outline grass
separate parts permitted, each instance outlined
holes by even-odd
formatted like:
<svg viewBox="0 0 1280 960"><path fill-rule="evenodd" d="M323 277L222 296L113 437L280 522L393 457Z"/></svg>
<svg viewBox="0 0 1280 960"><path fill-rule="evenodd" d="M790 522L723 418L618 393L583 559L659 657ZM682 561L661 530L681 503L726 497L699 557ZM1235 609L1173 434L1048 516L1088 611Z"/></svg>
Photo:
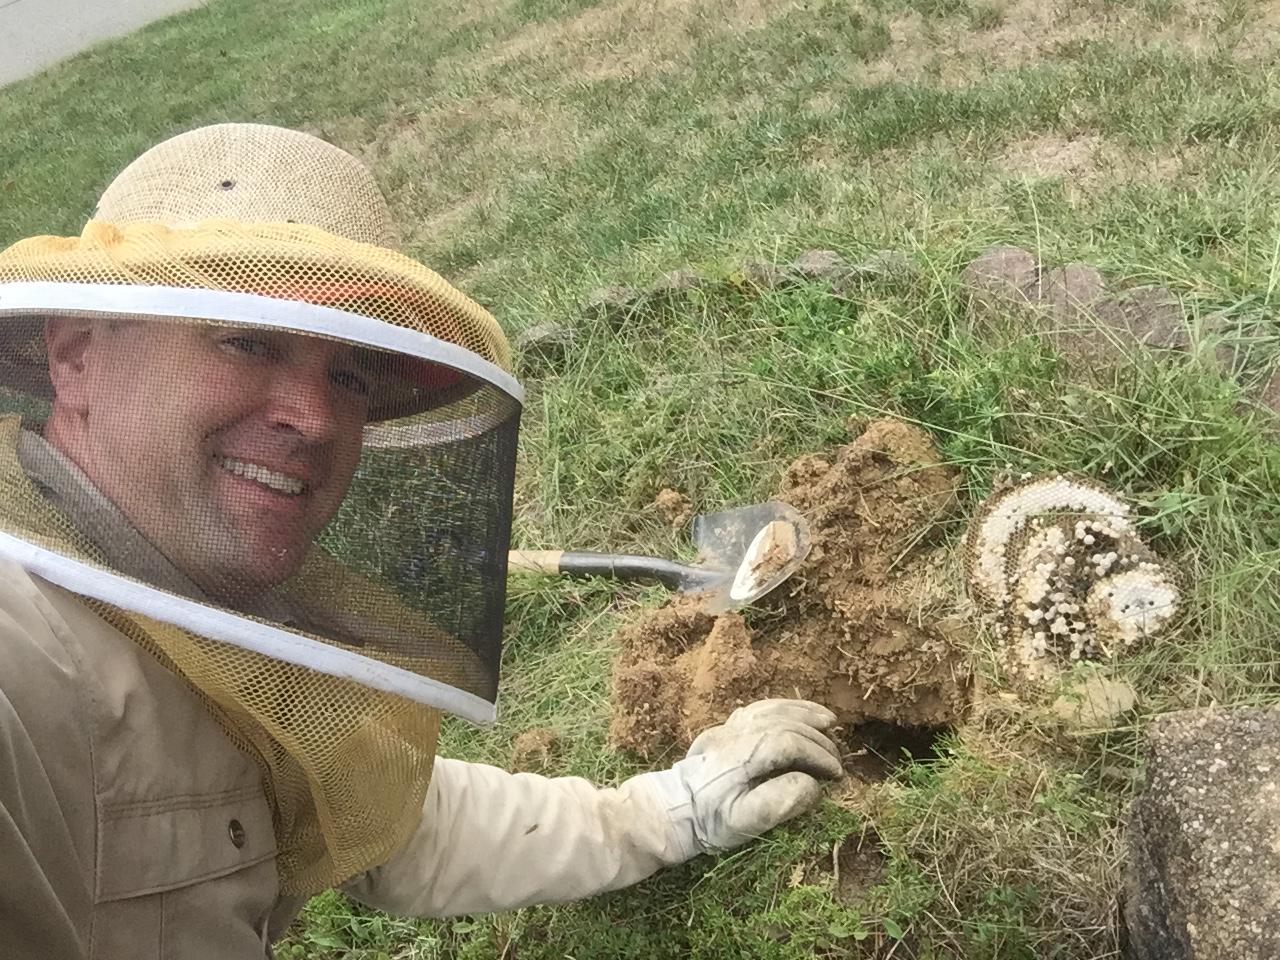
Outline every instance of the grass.
<svg viewBox="0 0 1280 960"><path fill-rule="evenodd" d="M512 333L551 318L579 337L565 365L522 369L530 393L520 451L515 538L522 546L685 550L648 508L660 488L677 487L704 510L766 497L790 457L844 441L851 421L890 413L924 425L963 474L968 501L984 496L1000 472L1068 468L1098 476L1134 499L1153 544L1185 570L1193 603L1179 634L1119 666L1145 699L1133 727L1090 737L1064 737L1037 712L986 707L945 742L936 761L905 765L859 813L832 798L818 812L730 857L700 860L623 892L581 904L445 922L389 920L330 894L313 900L281 955L366 958L717 957L1103 958L1116 955L1112 912L1123 810L1140 766L1140 730L1151 714L1178 707L1279 701L1280 449L1246 399L1278 351L1280 93L1273 16L1263 3L1098 0L1054 7L1028 1L880 0L802 5L762 0L618 0L612 3L484 0L459 13L439 3L214 0L5 90L0 100L0 240L77 230L109 176L143 148L176 130L228 118L284 123L322 134L371 162L401 222L408 249L493 308ZM662 595L595 584L512 582L500 723L483 732L450 723L442 741L447 754L504 764L520 731L551 724L563 735L551 769L611 783L639 768L605 743L613 632ZM1049 262L1091 261L1119 283L1164 283L1183 298L1197 336L1193 352L1158 358L1135 352L1108 374L1082 379L1036 337L992 337L974 324L957 277L965 262L994 241L1028 245ZM836 247L852 260L878 248L905 251L912 269L841 299L814 285L756 295L737 281L744 259L783 260L808 247ZM686 265L726 282L614 326L588 320L575 305L601 283L646 283ZM872 822L889 853L883 881L853 902L836 897L831 848ZM1239 336L1251 345L1239 380L1215 362L1218 339ZM986 648L974 651L989 689L1003 681Z"/></svg>

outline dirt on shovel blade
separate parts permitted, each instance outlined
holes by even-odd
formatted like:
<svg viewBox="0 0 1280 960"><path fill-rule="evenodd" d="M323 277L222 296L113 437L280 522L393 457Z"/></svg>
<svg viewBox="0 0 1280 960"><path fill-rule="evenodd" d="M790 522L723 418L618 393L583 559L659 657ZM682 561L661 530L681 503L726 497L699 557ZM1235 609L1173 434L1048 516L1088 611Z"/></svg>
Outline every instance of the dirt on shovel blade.
<svg viewBox="0 0 1280 960"><path fill-rule="evenodd" d="M825 703L847 727L874 720L912 727L943 727L958 721L968 701L969 675L966 651L956 644L963 631L940 611L930 533L955 506L957 481L924 432L895 420L874 420L854 442L827 456L807 455L790 464L776 498L800 509L810 523L813 548L797 572L747 614L710 615L698 609L697 598L679 598L625 629L613 677L611 739L615 745L649 759L684 750L701 729L724 720L735 707L764 697L796 697Z"/></svg>

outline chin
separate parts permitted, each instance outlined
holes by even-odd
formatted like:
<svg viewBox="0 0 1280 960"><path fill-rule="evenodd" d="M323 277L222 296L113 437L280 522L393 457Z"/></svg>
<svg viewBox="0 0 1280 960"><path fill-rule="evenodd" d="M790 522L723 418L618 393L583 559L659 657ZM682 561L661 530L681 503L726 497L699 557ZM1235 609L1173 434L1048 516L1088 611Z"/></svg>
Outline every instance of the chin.
<svg viewBox="0 0 1280 960"><path fill-rule="evenodd" d="M300 563L283 564L276 561L259 557L243 557L229 560L210 572L204 582L217 585L210 591L218 596L225 605L236 607L251 603L260 596L277 587L296 573L300 567Z"/></svg>
<svg viewBox="0 0 1280 960"><path fill-rule="evenodd" d="M305 551L300 550L295 553L296 559L286 563L273 562L249 567L254 571L253 578L254 582L262 584L262 589L267 590L275 588L297 574L302 565L302 561L305 556Z"/></svg>

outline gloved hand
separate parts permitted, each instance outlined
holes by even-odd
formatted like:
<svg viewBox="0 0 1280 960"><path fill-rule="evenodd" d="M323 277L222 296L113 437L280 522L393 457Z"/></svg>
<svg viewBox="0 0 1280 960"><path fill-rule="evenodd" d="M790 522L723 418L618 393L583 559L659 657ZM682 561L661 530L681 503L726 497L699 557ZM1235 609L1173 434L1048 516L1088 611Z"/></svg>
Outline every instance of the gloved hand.
<svg viewBox="0 0 1280 960"><path fill-rule="evenodd" d="M772 699L759 701L735 710L724 724L704 730L693 742L685 758L668 770L644 774L629 781L629 786L654 794L665 807L670 823L670 840L686 859L700 853L731 849L804 811L820 797L822 787L816 778L838 778L844 771L837 746L821 732L835 724L835 714L819 704L802 700Z"/></svg>
<svg viewBox="0 0 1280 960"><path fill-rule="evenodd" d="M572 901L632 884L660 869L705 853L732 848L798 814L817 800L822 790L816 777L837 777L843 772L837 748L821 731L835 723L835 716L819 704L794 700L765 700L737 709L724 724L704 731L671 769L641 774L614 788L600 788L579 777L548 778L528 773L512 774L488 765L437 758L421 826L403 849L387 863L344 885L344 889L361 901L402 916L446 916L514 909L531 904Z"/></svg>

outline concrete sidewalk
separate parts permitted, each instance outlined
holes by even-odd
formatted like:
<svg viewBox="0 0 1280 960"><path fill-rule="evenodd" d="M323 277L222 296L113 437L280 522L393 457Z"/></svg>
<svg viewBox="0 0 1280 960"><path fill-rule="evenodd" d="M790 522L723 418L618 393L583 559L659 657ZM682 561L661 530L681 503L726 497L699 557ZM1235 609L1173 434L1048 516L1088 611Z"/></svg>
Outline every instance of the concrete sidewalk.
<svg viewBox="0 0 1280 960"><path fill-rule="evenodd" d="M31 75L102 40L127 34L150 22L180 11L201 5L205 0L0 0L0 85Z"/></svg>

